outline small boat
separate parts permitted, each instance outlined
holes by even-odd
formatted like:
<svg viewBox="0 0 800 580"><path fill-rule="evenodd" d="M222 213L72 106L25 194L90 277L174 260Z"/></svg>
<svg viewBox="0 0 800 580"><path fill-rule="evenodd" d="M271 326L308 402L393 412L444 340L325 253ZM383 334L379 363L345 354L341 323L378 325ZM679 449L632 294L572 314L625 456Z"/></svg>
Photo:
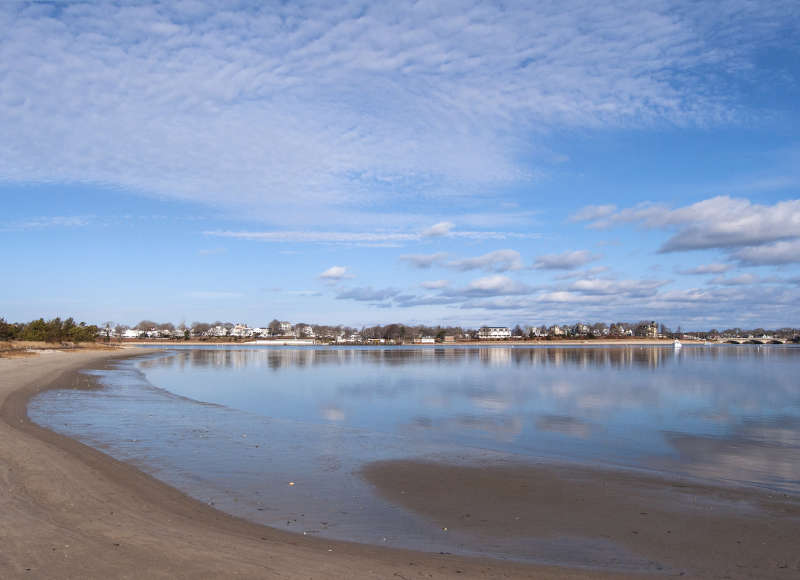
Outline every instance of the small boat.
<svg viewBox="0 0 800 580"><path fill-rule="evenodd" d="M673 347L677 349L682 347L682 343L677 339L674 339L673 343Z"/></svg>

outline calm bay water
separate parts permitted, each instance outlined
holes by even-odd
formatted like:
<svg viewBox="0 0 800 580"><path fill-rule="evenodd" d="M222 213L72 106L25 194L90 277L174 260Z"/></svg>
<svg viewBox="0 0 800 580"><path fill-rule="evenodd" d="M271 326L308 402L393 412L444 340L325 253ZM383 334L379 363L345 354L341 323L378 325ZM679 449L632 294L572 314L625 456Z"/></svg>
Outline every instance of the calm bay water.
<svg viewBox="0 0 800 580"><path fill-rule="evenodd" d="M540 554L553 552L554 546L509 540L473 546L469 538L443 534L422 518L382 501L357 475L360 466L374 459L415 458L469 462L510 459L526 461L577 461L600 465L647 469L800 493L800 348L789 346L726 346L644 347L259 348L255 347L174 348L119 364L114 370L95 372L107 388L94 391L48 391L32 400L29 411L34 421L102 449L219 508L273 526L330 537L426 549L540 559ZM592 565L592 550L585 550L587 561L577 562Z"/></svg>

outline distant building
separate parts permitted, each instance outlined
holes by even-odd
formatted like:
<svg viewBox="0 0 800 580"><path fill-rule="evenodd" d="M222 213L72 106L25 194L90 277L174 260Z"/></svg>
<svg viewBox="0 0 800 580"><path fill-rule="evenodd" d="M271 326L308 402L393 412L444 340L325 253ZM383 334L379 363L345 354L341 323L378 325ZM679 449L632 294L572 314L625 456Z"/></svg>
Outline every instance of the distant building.
<svg viewBox="0 0 800 580"><path fill-rule="evenodd" d="M650 321L652 322L640 324L637 328L637 336L649 338L658 338L658 326L655 321Z"/></svg>
<svg viewBox="0 0 800 580"><path fill-rule="evenodd" d="M296 329L298 337L314 338L315 334L313 328L307 325L302 325L304 326L300 326Z"/></svg>
<svg viewBox="0 0 800 580"><path fill-rule="evenodd" d="M234 337L252 337L254 333L252 328L250 328L246 325L241 324L237 324L230 330L230 335Z"/></svg>
<svg viewBox="0 0 800 580"><path fill-rule="evenodd" d="M590 328L587 324L579 323L574 326L573 333L578 336L587 335L590 333Z"/></svg>
<svg viewBox="0 0 800 580"><path fill-rule="evenodd" d="M228 335L228 330L224 326L218 325L211 328L204 333L205 336L214 337L224 337Z"/></svg>
<svg viewBox="0 0 800 580"><path fill-rule="evenodd" d="M511 337L511 330L507 327L481 327L478 332L478 339L485 340L506 339Z"/></svg>
<svg viewBox="0 0 800 580"><path fill-rule="evenodd" d="M129 339L133 339L140 338L142 334L142 331L135 329L125 329L122 333L122 338Z"/></svg>
<svg viewBox="0 0 800 580"><path fill-rule="evenodd" d="M543 326L539 327L530 327L526 329L529 336L534 337L542 337L547 335L547 329Z"/></svg>

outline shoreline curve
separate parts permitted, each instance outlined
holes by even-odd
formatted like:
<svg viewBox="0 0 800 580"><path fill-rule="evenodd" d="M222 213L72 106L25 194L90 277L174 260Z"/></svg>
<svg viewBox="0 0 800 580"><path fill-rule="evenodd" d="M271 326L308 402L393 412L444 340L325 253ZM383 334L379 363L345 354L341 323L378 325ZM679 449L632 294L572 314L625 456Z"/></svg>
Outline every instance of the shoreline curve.
<svg viewBox="0 0 800 580"><path fill-rule="evenodd" d="M649 574L620 573L520 563L484 558L434 554L303 536L264 526L218 511L126 463L117 460L96 449L33 423L27 415L27 401L42 391L63 388L85 388L86 378L80 370L111 364L116 359L147 354L147 349L125 349L106 351L43 352L31 357L0 360L0 518L1 524L0 577L73 578L230 578L410 578L537 578L545 580L653 577Z"/></svg>

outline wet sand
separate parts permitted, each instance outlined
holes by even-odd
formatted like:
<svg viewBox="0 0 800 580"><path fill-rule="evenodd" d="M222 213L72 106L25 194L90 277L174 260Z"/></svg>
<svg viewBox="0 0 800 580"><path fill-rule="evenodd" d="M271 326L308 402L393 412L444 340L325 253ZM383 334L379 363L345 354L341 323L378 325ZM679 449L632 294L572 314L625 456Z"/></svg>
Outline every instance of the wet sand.
<svg viewBox="0 0 800 580"><path fill-rule="evenodd" d="M631 471L612 471L572 466L501 464L470 466L410 461L375 462L363 468L363 474L387 500L425 515L452 532L472 534L491 542L493 538L509 537L551 540L555 548L564 543L563 558L575 557L568 550L590 549L598 539L628 549L628 556L637 555L666 574L705 578L800 578L800 497L743 487L717 487L690 480L667 479Z"/></svg>
<svg viewBox="0 0 800 580"><path fill-rule="evenodd" d="M83 368L100 368L112 358L144 353L126 351L51 352L0 361L0 578L214 578L218 577L277 578L624 578L684 574L689 577L795 578L800 571L795 535L800 528L798 499L747 490L728 490L660 480L630 474L538 466L459 467L428 463L390 462L367 465L363 475L390 501L428 516L454 532L477 534L487 539L508 537L561 538L566 536L611 542L665 567L663 573L616 574L600 570L519 564L505 561L433 554L331 541L279 531L228 516L99 451L30 423L26 409L29 398L47 388L85 388L92 383L78 371Z"/></svg>

